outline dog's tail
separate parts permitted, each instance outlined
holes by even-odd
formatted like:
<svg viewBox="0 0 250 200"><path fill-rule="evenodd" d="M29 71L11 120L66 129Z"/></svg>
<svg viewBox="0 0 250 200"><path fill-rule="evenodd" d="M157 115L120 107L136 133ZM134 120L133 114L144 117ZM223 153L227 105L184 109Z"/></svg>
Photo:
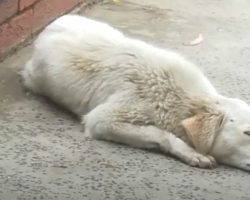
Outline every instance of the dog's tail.
<svg viewBox="0 0 250 200"><path fill-rule="evenodd" d="M21 72L22 82L23 80L23 85L28 89L32 90L33 92L37 92L38 90L35 80L34 75L33 69L34 70L32 65L33 63L32 64L32 59L30 59L26 64L24 68Z"/></svg>

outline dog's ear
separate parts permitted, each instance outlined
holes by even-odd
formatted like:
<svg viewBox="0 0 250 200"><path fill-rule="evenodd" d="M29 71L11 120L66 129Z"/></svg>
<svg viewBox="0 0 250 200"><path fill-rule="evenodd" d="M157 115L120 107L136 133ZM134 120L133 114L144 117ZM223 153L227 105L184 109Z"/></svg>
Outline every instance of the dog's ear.
<svg viewBox="0 0 250 200"><path fill-rule="evenodd" d="M205 113L200 113L193 116L182 121L182 124L186 132L188 137L198 152L205 154L209 153L208 152L211 148L215 138L217 134L220 130L224 123L225 119L225 118L224 114L219 113L221 114L215 113L217 114Z"/></svg>

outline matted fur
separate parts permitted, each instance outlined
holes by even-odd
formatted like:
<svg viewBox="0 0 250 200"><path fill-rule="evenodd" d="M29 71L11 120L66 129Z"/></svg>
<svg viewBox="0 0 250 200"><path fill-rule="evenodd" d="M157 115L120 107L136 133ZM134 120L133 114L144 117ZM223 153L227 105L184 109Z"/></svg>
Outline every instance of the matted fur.
<svg viewBox="0 0 250 200"><path fill-rule="evenodd" d="M221 152L222 145L228 143L227 139L228 129L233 130L238 129L239 125L245 124L245 119L238 123L229 123L229 119L237 117L237 112L231 109L232 105L236 105L235 100L224 97L218 94L206 77L192 64L176 53L158 48L138 40L126 37L119 31L106 24L83 17L71 15L66 15L56 20L41 33L35 42L33 56L27 63L22 73L25 86L36 93L46 96L63 105L82 118L86 131L96 138L118 142L141 148L157 148L165 152L169 152L192 166L211 167L215 165L215 160L213 156L219 161L249 170L249 153L244 154L244 162L232 161L233 153ZM248 135L248 142L245 148L250 148L250 141ZM230 149L237 148L237 145L231 145ZM240 101L239 110L241 105L248 106Z"/></svg>

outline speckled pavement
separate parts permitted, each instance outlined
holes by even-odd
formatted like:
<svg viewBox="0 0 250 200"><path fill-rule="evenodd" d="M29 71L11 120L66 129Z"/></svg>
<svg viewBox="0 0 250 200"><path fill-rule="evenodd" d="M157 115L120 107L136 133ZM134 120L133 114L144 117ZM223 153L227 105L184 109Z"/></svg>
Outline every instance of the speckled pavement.
<svg viewBox="0 0 250 200"><path fill-rule="evenodd" d="M30 94L21 87L18 73L32 52L29 45L0 64L0 200L144 200L250 200L250 173L223 166L210 170L192 168L170 157L157 153L131 148L121 145L100 141L96 141L86 136L77 119L71 114L47 100ZM126 1L120 0L120 4L109 1L96 5L90 9L80 12L88 16L106 21L130 35L146 40L159 46L173 49L183 54L201 67L221 93L232 96L239 97L250 103L250 4L248 0L215 0L211 1L197 0L148 0ZM196 46L186 46L182 44L194 39L200 33L204 34L204 42Z"/></svg>

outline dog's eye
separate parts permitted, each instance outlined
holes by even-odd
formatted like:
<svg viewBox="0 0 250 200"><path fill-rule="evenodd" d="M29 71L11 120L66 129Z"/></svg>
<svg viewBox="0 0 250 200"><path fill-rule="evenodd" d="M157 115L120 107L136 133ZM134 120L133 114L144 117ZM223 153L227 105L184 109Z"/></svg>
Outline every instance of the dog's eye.
<svg viewBox="0 0 250 200"><path fill-rule="evenodd" d="M250 136L250 130L246 131L243 132L243 133L249 136Z"/></svg>

